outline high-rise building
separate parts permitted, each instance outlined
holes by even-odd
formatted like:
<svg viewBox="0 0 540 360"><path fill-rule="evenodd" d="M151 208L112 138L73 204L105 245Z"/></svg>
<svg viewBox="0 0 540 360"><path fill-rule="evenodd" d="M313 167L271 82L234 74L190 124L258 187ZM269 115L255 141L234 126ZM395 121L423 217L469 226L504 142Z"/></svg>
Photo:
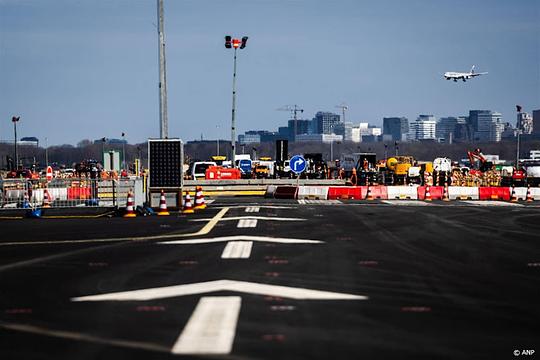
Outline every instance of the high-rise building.
<svg viewBox="0 0 540 360"><path fill-rule="evenodd" d="M501 140L501 136L504 129L504 125L502 122L502 114L488 110L469 110L469 122L474 132L474 140L487 142L492 141L497 142Z"/></svg>
<svg viewBox="0 0 540 360"><path fill-rule="evenodd" d="M536 110L533 110L533 128L532 133L536 135L540 135L540 109Z"/></svg>
<svg viewBox="0 0 540 360"><path fill-rule="evenodd" d="M409 126L408 119L404 117L389 117L387 118L383 118L383 135L391 135L391 141L403 141L407 140L407 135L409 132Z"/></svg>
<svg viewBox="0 0 540 360"><path fill-rule="evenodd" d="M289 133L291 137L291 140L294 141L296 135L303 134L308 134L310 125L310 120L306 120L298 119L296 121L296 134L295 133L295 120L291 118L288 122Z"/></svg>
<svg viewBox="0 0 540 360"><path fill-rule="evenodd" d="M516 125L516 129L519 130L521 134L531 134L533 130L533 117L529 114L525 112L518 112L517 115Z"/></svg>
<svg viewBox="0 0 540 360"><path fill-rule="evenodd" d="M344 141L353 141L352 131L353 127L353 123L351 122L338 122L334 127L334 131L336 135L342 135Z"/></svg>
<svg viewBox="0 0 540 360"><path fill-rule="evenodd" d="M336 124L340 123L340 115L328 112L317 112L313 120L313 133L318 134L331 134L335 132L334 128Z"/></svg>
<svg viewBox="0 0 540 360"><path fill-rule="evenodd" d="M411 124L410 132L412 136L412 139L417 140L436 140L436 126L437 122L435 117L432 115L419 115L415 122Z"/></svg>

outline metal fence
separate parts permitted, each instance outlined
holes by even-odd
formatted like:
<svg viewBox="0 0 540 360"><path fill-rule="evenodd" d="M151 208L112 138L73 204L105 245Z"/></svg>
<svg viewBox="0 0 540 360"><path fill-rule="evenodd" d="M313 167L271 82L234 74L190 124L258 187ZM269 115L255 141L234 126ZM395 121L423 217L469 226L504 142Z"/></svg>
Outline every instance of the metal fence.
<svg viewBox="0 0 540 360"><path fill-rule="evenodd" d="M110 180L91 179L59 178L48 182L44 179L6 179L0 180L1 195L0 200L0 209L16 209L46 207L126 207L128 192L131 191L134 198L134 205L141 205L145 202L144 183L142 178Z"/></svg>

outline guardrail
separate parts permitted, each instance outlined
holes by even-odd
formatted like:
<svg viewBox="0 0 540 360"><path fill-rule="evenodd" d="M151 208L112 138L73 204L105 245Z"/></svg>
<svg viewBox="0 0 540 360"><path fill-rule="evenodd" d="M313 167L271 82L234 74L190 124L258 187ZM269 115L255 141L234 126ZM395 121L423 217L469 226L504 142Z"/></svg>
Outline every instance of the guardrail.
<svg viewBox="0 0 540 360"><path fill-rule="evenodd" d="M145 201L145 194L143 190L143 178L110 180L68 178L70 179L54 179L49 182L43 179L36 180L32 179L6 179L0 180L0 209L19 209L45 207L67 208L72 207L125 207L127 200L127 194L131 190L134 196L135 205L142 205Z"/></svg>

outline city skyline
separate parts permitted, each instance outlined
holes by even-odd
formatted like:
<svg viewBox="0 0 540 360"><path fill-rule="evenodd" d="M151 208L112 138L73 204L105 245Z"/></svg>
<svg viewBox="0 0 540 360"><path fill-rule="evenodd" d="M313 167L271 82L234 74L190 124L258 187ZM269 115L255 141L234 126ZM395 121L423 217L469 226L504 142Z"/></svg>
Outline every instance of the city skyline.
<svg viewBox="0 0 540 360"><path fill-rule="evenodd" d="M515 105L519 103L528 114L539 108L540 76L539 2L531 0L509 3L502 1L442 1L437 3L415 0L406 3L390 0L370 4L353 1L237 1L226 3L215 1L165 1L165 31L167 54L170 135L187 141L201 137L230 139L232 56L223 46L223 35L250 36L249 45L238 56L237 134L253 129L276 129L290 118L275 110L286 104L298 103L308 115L324 110L338 113L336 106L344 102L348 105L347 122L365 122L382 127L383 117L403 116L412 121L420 114L432 114L437 118L466 115L470 109L491 109L500 113L504 122L515 123ZM63 0L47 4L37 1L0 0L0 141L13 138L11 116L20 116L19 136L34 136L51 144L75 144L82 139L115 138L125 131L129 143L138 143L159 135L156 11L155 1L98 1L91 4ZM444 71L467 71L472 64L489 75L464 83L443 80ZM456 8L467 8L459 17L446 16Z"/></svg>

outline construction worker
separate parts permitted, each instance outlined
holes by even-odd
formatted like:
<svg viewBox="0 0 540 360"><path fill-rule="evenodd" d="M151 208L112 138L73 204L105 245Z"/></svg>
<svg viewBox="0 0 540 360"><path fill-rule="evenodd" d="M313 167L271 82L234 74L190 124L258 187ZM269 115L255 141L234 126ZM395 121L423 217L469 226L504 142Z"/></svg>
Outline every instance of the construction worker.
<svg viewBox="0 0 540 360"><path fill-rule="evenodd" d="M353 186L356 186L357 184L357 173L356 168L353 167L352 169L351 182Z"/></svg>
<svg viewBox="0 0 540 360"><path fill-rule="evenodd" d="M341 169L340 167L339 174L339 179L344 180L345 178L345 171L343 167Z"/></svg>

